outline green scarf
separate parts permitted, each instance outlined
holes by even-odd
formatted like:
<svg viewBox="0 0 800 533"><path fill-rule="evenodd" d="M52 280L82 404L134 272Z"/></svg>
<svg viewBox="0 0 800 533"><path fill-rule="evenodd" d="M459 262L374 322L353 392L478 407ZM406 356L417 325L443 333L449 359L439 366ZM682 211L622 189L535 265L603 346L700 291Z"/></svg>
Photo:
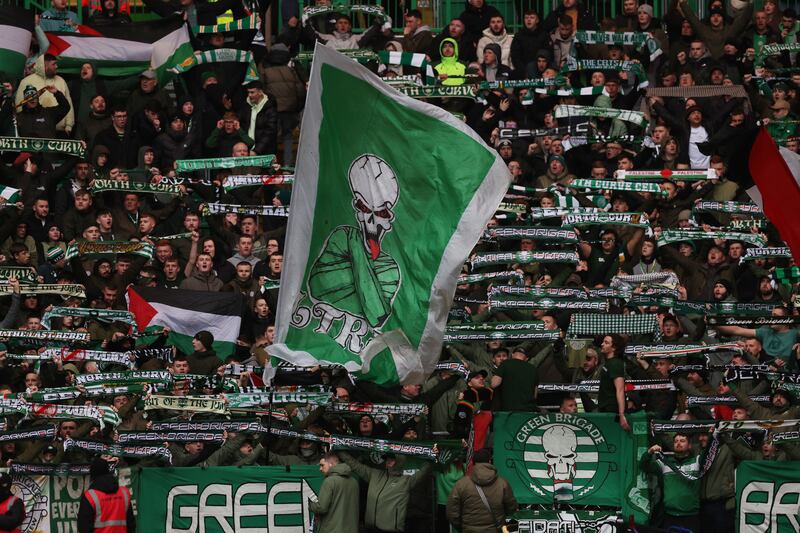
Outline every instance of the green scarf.
<svg viewBox="0 0 800 533"><path fill-rule="evenodd" d="M54 153L62 153L80 158L85 158L85 142L74 140L52 139L38 138L16 137L0 137L0 151L23 152Z"/></svg>

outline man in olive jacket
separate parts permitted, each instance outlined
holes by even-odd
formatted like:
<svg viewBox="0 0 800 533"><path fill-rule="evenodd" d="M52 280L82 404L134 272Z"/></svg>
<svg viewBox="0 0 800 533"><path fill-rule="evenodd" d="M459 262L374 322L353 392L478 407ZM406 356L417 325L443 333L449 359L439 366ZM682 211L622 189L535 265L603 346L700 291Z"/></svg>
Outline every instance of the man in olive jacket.
<svg viewBox="0 0 800 533"><path fill-rule="evenodd" d="M317 524L317 532L322 533L334 533L352 531L358 531L359 507L359 491L358 482L351 476L352 472L350 466L340 463L338 456L334 453L328 453L319 460L320 472L325 476L317 501L310 502L309 509L314 513Z"/></svg>
<svg viewBox="0 0 800 533"><path fill-rule="evenodd" d="M473 470L470 474L463 477L455 484L447 502L446 511L449 522L463 533L483 533L487 531L496 531L498 525L504 524L507 517L511 516L518 510L518 505L508 481L499 476L496 469L491 463L491 450L484 448L475 453ZM491 509L491 514L482 500L478 492L477 486L482 490Z"/></svg>

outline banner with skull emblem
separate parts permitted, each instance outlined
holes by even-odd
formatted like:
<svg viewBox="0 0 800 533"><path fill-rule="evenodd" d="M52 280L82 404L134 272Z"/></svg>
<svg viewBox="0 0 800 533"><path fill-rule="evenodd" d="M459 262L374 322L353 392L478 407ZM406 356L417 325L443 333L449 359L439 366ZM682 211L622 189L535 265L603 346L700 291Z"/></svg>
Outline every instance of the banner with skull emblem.
<svg viewBox="0 0 800 533"><path fill-rule="evenodd" d="M510 184L510 175L497 153L487 147L475 132L443 110L402 95L361 66L337 52L317 46L303 122L276 323L276 339L268 353L298 365L339 364L366 379L381 383L421 383L433 371L440 352L446 320L461 268Z"/></svg>
<svg viewBox="0 0 800 533"><path fill-rule="evenodd" d="M597 413L576 415L559 413L513 413L503 412L494 414L494 463L500 474L508 480L519 503L551 505L555 503L619 508L625 517L631 514L645 520L650 509L646 478L639 470L639 460L647 449L647 421L644 413L634 413L628 416L632 432L624 432L613 414Z"/></svg>

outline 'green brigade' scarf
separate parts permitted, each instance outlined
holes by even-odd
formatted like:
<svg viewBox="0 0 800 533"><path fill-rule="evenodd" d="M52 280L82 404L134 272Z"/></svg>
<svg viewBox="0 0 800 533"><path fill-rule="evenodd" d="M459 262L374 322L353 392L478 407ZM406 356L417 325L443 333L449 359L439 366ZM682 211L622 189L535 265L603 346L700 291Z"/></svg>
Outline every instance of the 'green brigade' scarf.
<svg viewBox="0 0 800 533"><path fill-rule="evenodd" d="M738 405L740 400L735 396L687 396L687 405L690 407L708 405ZM759 395L757 396L751 396L748 398L757 403L769 403L770 399L769 395Z"/></svg>
<svg viewBox="0 0 800 533"><path fill-rule="evenodd" d="M800 419L787 419L783 420L777 419L766 419L764 420L722 420L717 423L717 432L742 432L765 431L787 430L788 431L800 429Z"/></svg>
<svg viewBox="0 0 800 533"><path fill-rule="evenodd" d="M637 192L648 192L663 196L667 196L668 192L655 183L639 182L614 181L608 180L579 179L573 179L566 187L579 189L608 190L630 191Z"/></svg>
<svg viewBox="0 0 800 533"><path fill-rule="evenodd" d="M89 475L90 471L91 465L87 464L73 464L63 463L55 465L53 464L38 464L16 463L11 464L10 470L12 474L30 476L64 477Z"/></svg>
<svg viewBox="0 0 800 533"><path fill-rule="evenodd" d="M604 300L594 300L576 299L528 298L518 296L516 297L490 297L489 304L490 309L498 310L513 309L535 309L539 310L560 309L608 311L609 305L608 301Z"/></svg>
<svg viewBox="0 0 800 533"><path fill-rule="evenodd" d="M248 17L236 20L225 24L207 25L200 25L194 28L194 34L203 34L224 33L242 30L248 30L257 29L257 18L255 14L252 14Z"/></svg>
<svg viewBox="0 0 800 533"><path fill-rule="evenodd" d="M82 241L68 245L66 253L66 259L69 260L77 256L94 259L101 258L110 255L131 254L152 259L153 255L153 245L145 242L129 241Z"/></svg>
<svg viewBox="0 0 800 533"><path fill-rule="evenodd" d="M575 313L571 317L571 321L568 332L571 337L590 336L595 336L615 333L631 335L644 335L656 333L658 326L655 314L635 315L620 315Z"/></svg>
<svg viewBox="0 0 800 533"><path fill-rule="evenodd" d="M20 290L21 294L53 294L69 297L86 298L84 285L74 284L67 284L57 283L54 284L21 285ZM0 296L13 295L13 288L7 283L0 282Z"/></svg>
<svg viewBox="0 0 800 533"><path fill-rule="evenodd" d="M681 466L676 465L672 459L667 457L661 452L654 453L654 460L663 473L667 469L689 481L698 481L711 469L719 451L719 440L715 438L709 443L708 448L703 457L696 455L691 463L685 463Z"/></svg>
<svg viewBox="0 0 800 533"><path fill-rule="evenodd" d="M705 231L701 228L689 228L685 229L669 229L662 231L658 238L658 247L671 243L698 240L720 239L729 240L739 240L758 247L766 246L767 242L766 238L761 235L757 234L742 232L712 231Z"/></svg>
<svg viewBox="0 0 800 533"><path fill-rule="evenodd" d="M445 342L449 343L470 341L505 340L547 340L554 341L560 338L560 332L557 330L548 331L542 330L532 330L528 331L457 331L450 333L446 332L443 338Z"/></svg>
<svg viewBox="0 0 800 533"><path fill-rule="evenodd" d="M627 72L631 72L638 80L637 89L642 89L649 86L649 81L640 63L632 61L612 60L597 60L585 59L577 60L570 56L560 71L560 76L570 72L604 70L614 70Z"/></svg>
<svg viewBox="0 0 800 533"><path fill-rule="evenodd" d="M747 249L745 255L740 259L740 263L742 262L759 259L791 258L792 258L791 252L788 247L761 247L757 248L751 248Z"/></svg>
<svg viewBox="0 0 800 533"><path fill-rule="evenodd" d="M64 342L68 343L77 342L88 342L92 339L88 332L65 331L33 330L6 330L0 330L0 339L29 340L55 342Z"/></svg>
<svg viewBox="0 0 800 533"><path fill-rule="evenodd" d="M662 51L658 42L650 32L608 32L591 30L587 31L580 30L575 33L575 42L585 44L598 44L630 46L641 48L647 47L651 62L661 55Z"/></svg>
<svg viewBox="0 0 800 533"><path fill-rule="evenodd" d="M489 292L490 296L498 294L504 294L523 295L548 298L573 298L587 300L591 298L624 298L628 296L630 292L608 288L594 289L585 289L562 287L515 286L501 286L493 286Z"/></svg>
<svg viewBox="0 0 800 533"><path fill-rule="evenodd" d="M432 67L428 62L425 54L419 53L404 52L386 51L378 51L378 55L380 63L386 65L399 65L415 67L419 68L421 72L425 73L426 84L433 85L436 81L436 75Z"/></svg>
<svg viewBox="0 0 800 533"><path fill-rule="evenodd" d="M182 63L170 69L170 71L179 74L183 73L198 65L225 62L247 63L248 67L243 84L259 80L258 73L252 52L238 49L226 48L228 49L215 49L204 51L197 51L189 58Z"/></svg>
<svg viewBox="0 0 800 533"><path fill-rule="evenodd" d="M64 447L65 451L74 448L82 449L96 455L110 455L115 457L136 458L141 458L158 457L170 464L172 463L172 454L168 448L161 446L123 446L116 444L108 444L96 441L77 440L70 438L64 439Z"/></svg>
<svg viewBox="0 0 800 533"><path fill-rule="evenodd" d="M719 179L714 168L706 171L694 170L673 170L665 169L660 171L652 170L616 170L615 177L620 180L639 181L645 181L649 180L662 181L666 179L677 181L695 181L714 180Z"/></svg>
<svg viewBox="0 0 800 533"><path fill-rule="evenodd" d="M507 226L487 229L483 238L500 240L515 239L550 240L556 240L565 243L578 243L578 237L574 230L557 228L541 227L516 227Z"/></svg>
<svg viewBox="0 0 800 533"><path fill-rule="evenodd" d="M800 282L800 267L794 266L795 267L783 268L775 268L772 275L773 279L779 283L791 285Z"/></svg>
<svg viewBox="0 0 800 533"><path fill-rule="evenodd" d="M181 432L170 431L166 432L146 431L127 431L119 433L118 443L158 442L178 442L182 443L193 442L212 442L223 443L225 440L223 432L201 432L197 431Z"/></svg>
<svg viewBox="0 0 800 533"><path fill-rule="evenodd" d="M521 284L524 280L524 276L520 273L516 271L505 271L503 272L494 272L478 274L460 275L457 281L457 285L481 283L479 282L488 281L516 280Z"/></svg>
<svg viewBox="0 0 800 533"><path fill-rule="evenodd" d="M716 422L677 421L669 420L671 421L651 421L650 425L652 434L681 432L688 433L713 433L717 426Z"/></svg>
<svg viewBox="0 0 800 533"><path fill-rule="evenodd" d="M110 372L102 373L82 374L75 377L75 384L84 386L105 384L123 384L146 383L171 383L173 379L174 375L167 371L161 370L154 370L150 371Z"/></svg>
<svg viewBox="0 0 800 533"><path fill-rule="evenodd" d="M153 422L152 427L152 431L167 432L221 432L226 431L240 433L248 433L261 432L263 429L259 421L250 419L224 419L222 420L201 420L189 422Z"/></svg>
<svg viewBox="0 0 800 533"><path fill-rule="evenodd" d="M577 252L571 251L540 251L535 252L525 251L518 252L486 253L477 253L471 261L472 269L491 265L504 264L557 263L566 263L577 264L579 259Z"/></svg>
<svg viewBox="0 0 800 533"><path fill-rule="evenodd" d="M227 402L223 399L218 397L202 396L175 396L151 395L145 398L145 410L163 409L168 410L186 411L221 414L229 414Z"/></svg>
<svg viewBox="0 0 800 533"><path fill-rule="evenodd" d="M598 213L601 211L597 208L572 207L570 208L531 208L530 217L533 220L538 220L554 218L561 218L565 216Z"/></svg>
<svg viewBox="0 0 800 533"><path fill-rule="evenodd" d="M565 216L561 227L568 227L590 225L615 225L630 226L644 228L649 228L649 220L646 213L600 212L595 213L577 214L569 214Z"/></svg>
<svg viewBox="0 0 800 533"><path fill-rule="evenodd" d="M412 98L461 98L476 99L476 91L474 86L465 85L451 86L429 86L410 86L397 88L398 91Z"/></svg>
<svg viewBox="0 0 800 533"><path fill-rule="evenodd" d="M157 243L160 241L168 241L182 239L190 239L192 235L192 232L187 232L183 233L169 235L163 235L151 236L150 238Z"/></svg>
<svg viewBox="0 0 800 533"><path fill-rule="evenodd" d="M240 167L257 167L270 168L274 159L274 155L259 155L255 156L232 157L216 158L198 159L180 160L176 161L176 172L189 172L201 170L222 169L228 169Z"/></svg>
<svg viewBox="0 0 800 533"><path fill-rule="evenodd" d="M555 113L554 118L591 117L618 119L623 121L632 123L642 128L646 128L648 123L646 116L642 112L609 108L587 106L571 105L558 105L555 109Z"/></svg>
<svg viewBox="0 0 800 533"><path fill-rule="evenodd" d="M763 212L758 205L751 203L742 203L730 201L725 202L707 201L699 201L692 208L692 213L701 213L720 212L734 214L761 215L763 216Z"/></svg>
<svg viewBox="0 0 800 533"><path fill-rule="evenodd" d="M405 442L338 435L331 435L331 450L353 449L358 450L375 451L381 453L392 453L402 455L409 455L421 457L431 460L436 460L436 454L432 447Z"/></svg>
<svg viewBox="0 0 800 533"><path fill-rule="evenodd" d="M662 358L680 358L690 356L702 356L709 353L724 351L731 351L740 352L743 350L735 343L724 343L711 345L686 347L688 345L662 345L640 346L642 348L648 348L637 352L640 357L647 358L657 359Z"/></svg>
<svg viewBox="0 0 800 533"><path fill-rule="evenodd" d="M10 266L2 266L0 269L0 280L7 280L11 278L15 278L23 284L28 283L37 283L37 275L36 270L32 267ZM25 290L24 285L22 290Z"/></svg>
<svg viewBox="0 0 800 533"><path fill-rule="evenodd" d="M370 49L343 49L337 51L359 63L364 64L379 61L378 55ZM307 65L313 61L313 50L299 52L294 58L293 61Z"/></svg>
<svg viewBox="0 0 800 533"><path fill-rule="evenodd" d="M223 184L224 191L228 191L240 188L252 186L273 185L285 185L294 183L294 175L272 174L265 174L263 175L239 175L227 176Z"/></svg>
<svg viewBox="0 0 800 533"><path fill-rule="evenodd" d="M84 158L86 149L84 142L75 140L50 139L40 138L14 137L0 137L0 152L8 151L17 152L61 153L67 154L79 158Z"/></svg>
<svg viewBox="0 0 800 533"><path fill-rule="evenodd" d="M424 414L425 404L389 404L348 402L348 403L336 402L327 405L326 411L339 414L345 414L361 415L365 414L374 415L386 415L390 414L395 415L420 416Z"/></svg>
<svg viewBox="0 0 800 533"><path fill-rule="evenodd" d="M92 184L91 189L92 192L117 191L162 194L167 194L179 196L183 194L179 186L162 183L144 183L107 179L95 179Z"/></svg>
<svg viewBox="0 0 800 533"><path fill-rule="evenodd" d="M27 429L7 431L0 433L0 442L12 442L26 440L45 440L50 441L56 438L57 429L55 425L47 425L31 429Z"/></svg>
<svg viewBox="0 0 800 533"><path fill-rule="evenodd" d="M241 205L231 204L212 203L204 205L203 212L204 215L211 215L231 213L236 213L241 215L276 216L285 217L289 217L289 207L265 205Z"/></svg>
<svg viewBox="0 0 800 533"><path fill-rule="evenodd" d="M50 322L53 317L76 317L87 318L109 323L112 322L122 322L128 324L133 328L134 332L138 330L135 318L131 312L122 310L116 310L68 307L51 307L44 315L41 321L45 328L50 329Z"/></svg>

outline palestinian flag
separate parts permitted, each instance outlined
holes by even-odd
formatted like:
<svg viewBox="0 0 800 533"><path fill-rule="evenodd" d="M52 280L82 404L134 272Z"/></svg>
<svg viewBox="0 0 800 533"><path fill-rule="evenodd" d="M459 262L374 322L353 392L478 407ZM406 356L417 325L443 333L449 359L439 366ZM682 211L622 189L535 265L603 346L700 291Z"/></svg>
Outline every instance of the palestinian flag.
<svg viewBox="0 0 800 533"><path fill-rule="evenodd" d="M0 185L0 197L3 201L2 203L15 203L20 201L20 190L11 187Z"/></svg>
<svg viewBox="0 0 800 533"><path fill-rule="evenodd" d="M138 74L150 68L157 72L159 81L163 82L168 75L168 70L192 57L194 51L190 41L189 29L179 15L167 18L124 25L110 29L101 27L79 26L78 33L46 33L50 46L46 52L59 57L59 71L65 73L78 73L82 64L90 62L97 64L98 73L104 76L129 76Z"/></svg>
<svg viewBox="0 0 800 533"><path fill-rule="evenodd" d="M239 295L231 293L184 290L166 290L162 288L139 287L131 286L127 293L128 309L134 315L140 331L152 330L168 327L172 330L169 335L169 341L186 354L193 353L192 340L195 334L203 330L209 331L215 337L214 349L221 358L233 353L241 324L241 299Z"/></svg>
<svg viewBox="0 0 800 533"><path fill-rule="evenodd" d="M34 16L33 11L15 7L0 7L0 70L18 79L22 77L26 59L30 49L32 34L34 30Z"/></svg>

